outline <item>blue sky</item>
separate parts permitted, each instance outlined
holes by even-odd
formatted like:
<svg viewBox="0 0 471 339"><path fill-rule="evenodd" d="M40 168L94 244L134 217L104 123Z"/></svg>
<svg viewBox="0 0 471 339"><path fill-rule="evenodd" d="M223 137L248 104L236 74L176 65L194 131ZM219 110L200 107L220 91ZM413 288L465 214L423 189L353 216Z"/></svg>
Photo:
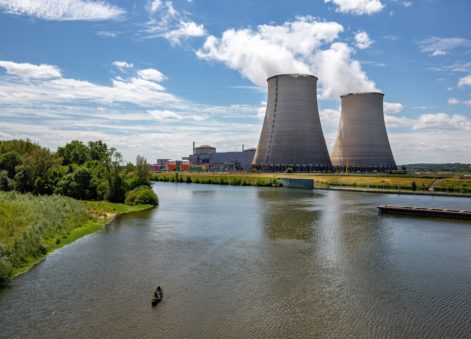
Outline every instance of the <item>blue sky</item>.
<svg viewBox="0 0 471 339"><path fill-rule="evenodd" d="M263 121L267 77L279 73L310 73L319 77L318 92L320 116L329 151L333 145L339 121L340 95L349 92L380 90L385 93L385 119L393 152L398 163L427 162L471 162L471 2L467 0L310 0L282 1L176 0L108 1L70 0L0 0L0 139L27 138L53 149L71 140L103 140L119 149L128 161L140 153L153 162L157 158L178 158L190 154L192 141L212 144L221 152L256 146Z"/></svg>

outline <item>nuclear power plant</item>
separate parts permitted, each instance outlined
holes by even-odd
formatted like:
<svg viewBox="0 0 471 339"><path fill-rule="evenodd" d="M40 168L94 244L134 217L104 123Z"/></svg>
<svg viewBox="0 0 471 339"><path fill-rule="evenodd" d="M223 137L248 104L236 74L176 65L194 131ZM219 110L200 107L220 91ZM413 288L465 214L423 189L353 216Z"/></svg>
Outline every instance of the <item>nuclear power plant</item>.
<svg viewBox="0 0 471 339"><path fill-rule="evenodd" d="M317 79L314 75L296 74L283 74L273 76L267 79L268 85L268 95L266 113L259 141L252 164L256 169L264 171L283 171L290 167L296 172L326 171L332 168L320 121L317 103Z"/></svg>
<svg viewBox="0 0 471 339"><path fill-rule="evenodd" d="M347 169L354 171L368 171L375 170L379 171L390 170L396 170L397 168L391 149L389 142L384 119L383 106L383 101L384 93L370 92L368 93L352 93L341 96L341 111L340 122L332 154L332 164L334 168L338 170Z"/></svg>
<svg viewBox="0 0 471 339"><path fill-rule="evenodd" d="M307 74L280 74L268 78L268 95L265 116L257 148L244 149L242 144L242 151L217 152L215 147L208 145L195 146L193 141L193 154L183 158L195 169L214 171L248 171L254 169L267 172L283 172L290 169L294 172L345 171L358 172L398 170L389 143L383 112L383 93L376 92L352 93L341 96L341 109L340 122L331 158L328 152L320 121L317 99L317 77Z"/></svg>

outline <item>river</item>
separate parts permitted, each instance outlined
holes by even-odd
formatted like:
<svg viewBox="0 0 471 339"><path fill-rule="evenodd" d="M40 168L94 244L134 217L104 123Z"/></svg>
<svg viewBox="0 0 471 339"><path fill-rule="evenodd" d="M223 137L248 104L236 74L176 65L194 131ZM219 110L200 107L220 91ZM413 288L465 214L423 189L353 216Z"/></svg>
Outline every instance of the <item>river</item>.
<svg viewBox="0 0 471 339"><path fill-rule="evenodd" d="M469 337L471 333L471 223L378 214L376 206L380 204L394 204L461 209L471 209L471 199L463 198L378 194L334 191L313 191L289 189L165 183L158 183L153 186L160 199L160 206L154 209L121 216L99 231L58 250L37 266L12 281L11 286L0 291L0 338L37 337L52 338L75 337L247 338L358 337ZM150 296L158 283L164 289L164 299L155 309L150 306Z"/></svg>

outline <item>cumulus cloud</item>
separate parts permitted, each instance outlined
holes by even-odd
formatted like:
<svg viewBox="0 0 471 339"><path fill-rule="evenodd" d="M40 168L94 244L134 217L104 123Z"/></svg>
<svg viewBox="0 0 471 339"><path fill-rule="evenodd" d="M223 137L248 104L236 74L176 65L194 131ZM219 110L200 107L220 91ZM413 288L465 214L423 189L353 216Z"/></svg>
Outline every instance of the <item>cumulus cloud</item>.
<svg viewBox="0 0 471 339"><path fill-rule="evenodd" d="M199 37L207 35L204 26L204 25L196 23L189 18L187 13L183 13L175 9L171 0L163 2L159 0L152 0L147 8L149 15L149 20L145 23L145 27L142 33L145 38L150 38L161 37L166 39L173 45L178 45L183 39L193 37Z"/></svg>
<svg viewBox="0 0 471 339"><path fill-rule="evenodd" d="M187 37L200 37L206 35L206 32L203 25L199 25L192 21L186 22L179 22L178 28L162 33L162 37L166 38L168 40L173 44L179 44L181 39Z"/></svg>
<svg viewBox="0 0 471 339"><path fill-rule="evenodd" d="M360 49L365 49L370 47L373 43L373 41L371 40L366 32L363 31L361 32L356 33L354 39L355 39L356 47Z"/></svg>
<svg viewBox="0 0 471 339"><path fill-rule="evenodd" d="M134 67L134 65L133 63L129 63L124 61L114 61L112 64L116 67L120 69L121 70L132 68Z"/></svg>
<svg viewBox="0 0 471 339"><path fill-rule="evenodd" d="M319 76L321 86L320 99L335 99L344 94L354 92L364 92L378 91L373 81L369 80L366 74L361 68L360 62L352 59L353 49L344 43L336 42L331 45L328 49L319 51L312 58L313 62L313 66Z"/></svg>
<svg viewBox="0 0 471 339"><path fill-rule="evenodd" d="M448 104L453 105L460 104L460 101L458 99L454 98L449 98L448 100Z"/></svg>
<svg viewBox="0 0 471 339"><path fill-rule="evenodd" d="M285 23L281 25L260 25L255 29L230 29L223 32L221 37L209 36L202 47L195 53L199 58L212 61L218 61L223 63L228 67L238 71L246 78L259 87L266 87L266 78L281 73L311 73L319 77L321 88L321 98L333 98L337 99L339 95L354 91L371 91L376 90L375 84L364 73L359 62L352 59L353 49L344 43L334 42L343 30L342 26L335 22L323 22L311 17L299 17L294 21ZM326 48L322 49L326 44L330 44Z"/></svg>
<svg viewBox="0 0 471 339"><path fill-rule="evenodd" d="M333 127L337 127L340 119L340 110L336 109L326 108L328 109L321 109L319 113L321 122L323 126L325 126L329 125Z"/></svg>
<svg viewBox="0 0 471 339"><path fill-rule="evenodd" d="M161 82L167 79L167 77L159 71L155 69L151 68L146 68L148 69L142 69L137 72L137 74L141 79L158 82Z"/></svg>
<svg viewBox="0 0 471 339"><path fill-rule="evenodd" d="M23 79L37 79L52 78L61 77L60 70L56 66L45 64L36 65L28 63L18 63L10 61L0 61L0 67L4 68L8 74L17 76Z"/></svg>
<svg viewBox="0 0 471 339"><path fill-rule="evenodd" d="M455 37L451 38L443 38L433 36L423 40L418 43L420 51L427 54L431 56L442 56L448 54L452 50L460 48L471 48L471 40L463 38L459 38Z"/></svg>
<svg viewBox="0 0 471 339"><path fill-rule="evenodd" d="M406 117L397 116L388 114L385 114L385 123L388 128L395 128L412 127L414 123L414 121L413 120Z"/></svg>
<svg viewBox="0 0 471 339"><path fill-rule="evenodd" d="M384 113L389 114L397 113L402 112L403 108L403 105L400 103L396 103L384 102L383 105Z"/></svg>
<svg viewBox="0 0 471 339"><path fill-rule="evenodd" d="M111 5L103 1L75 0L0 0L0 10L4 11L11 14L33 16L44 20L67 21L76 20L93 21L110 20L119 18L125 14L125 11L119 7Z"/></svg>
<svg viewBox="0 0 471 339"><path fill-rule="evenodd" d="M325 3L334 3L337 7L336 11L338 12L354 14L355 15L369 15L383 11L384 6L380 0L324 0Z"/></svg>
<svg viewBox="0 0 471 339"><path fill-rule="evenodd" d="M126 79L118 77L111 80L111 86L101 85L82 80L61 77L60 71L56 66L48 65L19 64L12 62L0 61L0 67L4 67L8 73L17 76L21 79L0 79L0 104L11 104L47 102L53 102L90 101L98 103L122 103L126 102L139 105L153 105L156 101L165 102L175 102L177 98L166 92L164 87L159 83L167 78L160 71L150 68L137 71L136 76Z"/></svg>
<svg viewBox="0 0 471 339"><path fill-rule="evenodd" d="M414 129L423 129L446 130L451 130L455 129L460 130L471 130L471 119L459 114L450 115L445 113L435 113L433 114L424 114L419 117L413 128Z"/></svg>
<svg viewBox="0 0 471 339"><path fill-rule="evenodd" d="M459 79L458 86L462 87L465 86L471 86L471 75L470 75L463 77Z"/></svg>

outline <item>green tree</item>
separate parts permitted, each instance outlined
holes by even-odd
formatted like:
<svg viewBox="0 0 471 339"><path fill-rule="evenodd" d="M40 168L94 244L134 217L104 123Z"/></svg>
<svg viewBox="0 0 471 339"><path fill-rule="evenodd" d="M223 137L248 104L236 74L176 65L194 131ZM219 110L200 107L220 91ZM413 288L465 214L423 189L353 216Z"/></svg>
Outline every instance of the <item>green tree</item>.
<svg viewBox="0 0 471 339"><path fill-rule="evenodd" d="M56 189L56 193L72 197L76 199L85 200L92 200L96 198L96 188L93 184L93 178L92 174L90 170L84 167L80 167L75 171L64 176L59 182Z"/></svg>
<svg viewBox="0 0 471 339"><path fill-rule="evenodd" d="M3 154L0 154L0 170L4 170L7 171L8 177L13 178L14 178L15 174L15 167L21 164L21 158L19 153L15 151L11 151Z"/></svg>
<svg viewBox="0 0 471 339"><path fill-rule="evenodd" d="M34 188L34 179L32 171L30 167L26 166L21 166L19 170L17 172L15 176L15 189L20 192L24 193L28 192L32 192Z"/></svg>
<svg viewBox="0 0 471 339"><path fill-rule="evenodd" d="M81 165L87 161L92 159L90 149L85 145L81 142L76 140L70 142L63 147L58 147L57 154L63 158L62 165L76 164Z"/></svg>
<svg viewBox="0 0 471 339"><path fill-rule="evenodd" d="M106 161L109 156L109 152L107 144L100 140L92 142L91 140L88 144L90 151L90 153L92 160L105 161Z"/></svg>
<svg viewBox="0 0 471 339"><path fill-rule="evenodd" d="M149 165L144 157L140 155L139 154L136 158L135 174L132 186L134 187L132 188L143 186L150 186L151 182L150 181L150 170Z"/></svg>

